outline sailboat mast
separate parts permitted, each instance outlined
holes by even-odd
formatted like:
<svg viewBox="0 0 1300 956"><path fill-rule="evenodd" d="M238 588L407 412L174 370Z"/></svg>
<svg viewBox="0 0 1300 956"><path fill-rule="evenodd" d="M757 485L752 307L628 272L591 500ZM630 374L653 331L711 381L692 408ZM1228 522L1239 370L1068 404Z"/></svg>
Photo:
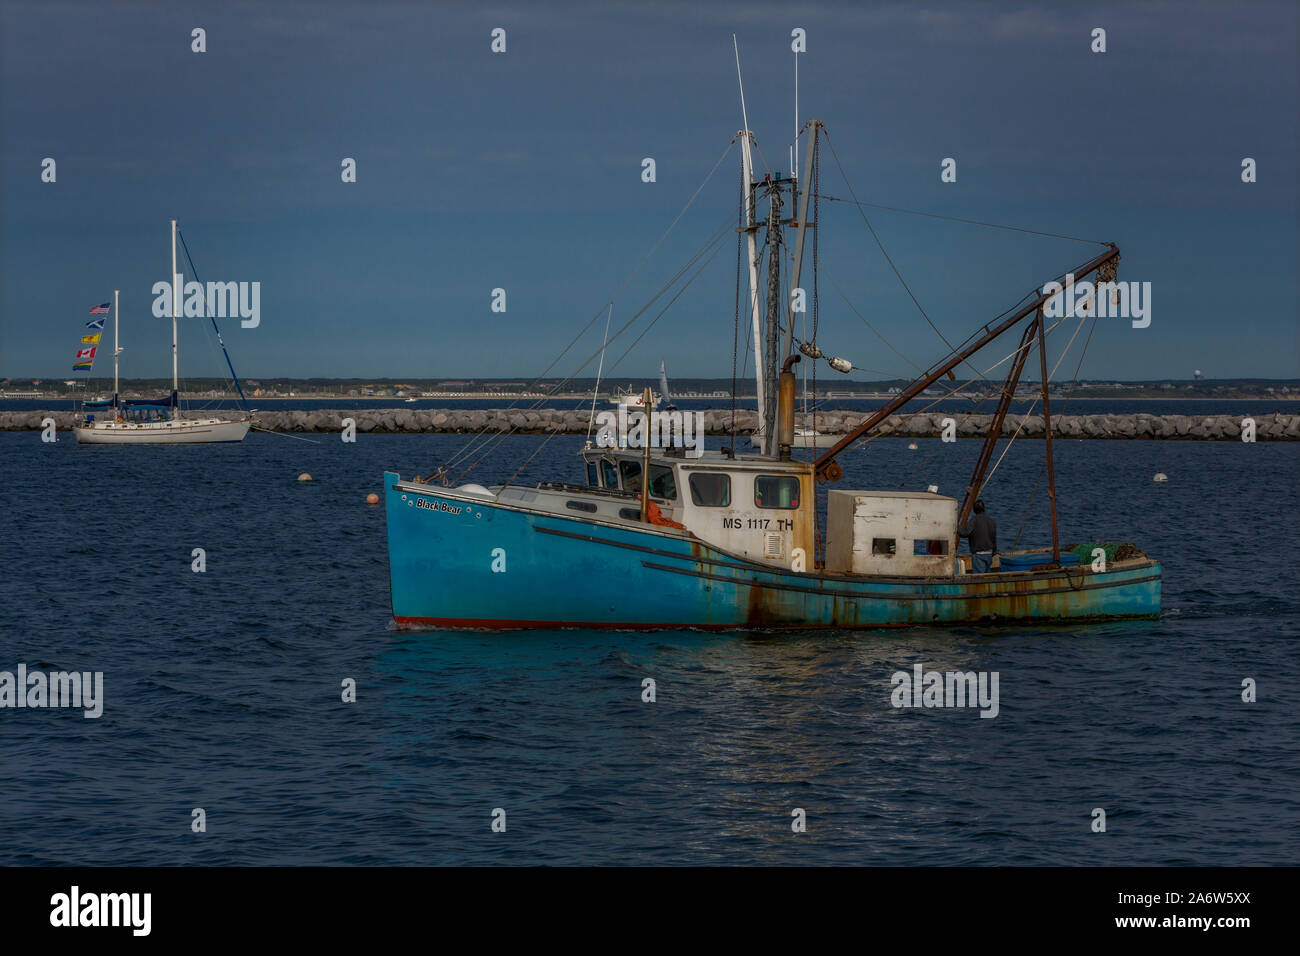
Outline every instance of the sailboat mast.
<svg viewBox="0 0 1300 956"><path fill-rule="evenodd" d="M114 374L113 397L114 410L117 409L119 402L118 398L119 390L119 290L114 290Z"/></svg>
<svg viewBox="0 0 1300 956"><path fill-rule="evenodd" d="M178 307L180 292L180 284L177 269L176 239L177 231L177 220L171 219L172 306L172 347L173 369L173 390L172 394L173 408L173 418L179 417L178 384Z"/></svg>

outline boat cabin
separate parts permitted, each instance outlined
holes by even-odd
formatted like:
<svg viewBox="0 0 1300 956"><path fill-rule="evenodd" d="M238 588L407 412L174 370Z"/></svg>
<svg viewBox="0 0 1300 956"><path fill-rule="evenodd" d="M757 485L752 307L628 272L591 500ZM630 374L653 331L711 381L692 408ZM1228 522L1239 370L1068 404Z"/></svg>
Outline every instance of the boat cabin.
<svg viewBox="0 0 1300 956"><path fill-rule="evenodd" d="M782 461L755 455L731 455L707 451L696 459L680 455L651 455L649 461L649 496L663 517L680 524L706 542L758 562L811 571L815 541L812 464L807 462ZM627 495L638 521L643 455L639 450L592 447L583 450L588 488Z"/></svg>
<svg viewBox="0 0 1300 956"><path fill-rule="evenodd" d="M814 475L812 463L753 455L706 452L696 459L677 454L653 454L649 459L650 524L683 528L708 544L754 562L799 571L815 571ZM955 499L927 492L831 490L828 494L827 525L824 570L833 574L899 577L951 577L956 571L954 557L958 504ZM469 486L500 501L563 514L577 513L595 520L643 524L640 502L643 455L639 450L587 447L582 452L586 483L544 482L534 487L509 484L488 489Z"/></svg>

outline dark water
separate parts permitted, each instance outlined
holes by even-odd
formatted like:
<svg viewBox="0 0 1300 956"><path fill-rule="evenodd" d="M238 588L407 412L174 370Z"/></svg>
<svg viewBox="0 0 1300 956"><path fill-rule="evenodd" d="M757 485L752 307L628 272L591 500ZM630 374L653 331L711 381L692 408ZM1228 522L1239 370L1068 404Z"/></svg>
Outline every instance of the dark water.
<svg viewBox="0 0 1300 956"><path fill-rule="evenodd" d="M1096 414L1209 415L1257 416L1300 413L1300 402L1271 399L1228 400L1224 399L1152 400L1136 399L1060 399L1052 397L1053 414L1085 415ZM422 399L410 404L394 398L366 398L250 400L252 406L261 412L285 412L298 410L403 408L413 410L437 408L474 409L523 409L537 407L564 409L591 409L589 397L584 400L551 398L543 399ZM904 406L903 412L929 411L992 414L994 402L988 399L982 403L959 396L955 398L930 397L911 401ZM0 411L73 410L76 406L72 400L30 399L0 399ZM817 408L834 411L865 411L877 409L884 404L884 399L830 399L820 403ZM730 397L706 399L674 399L675 405L684 410L722 410L731 408ZM183 403L194 410L236 410L241 406L235 400L197 400ZM1022 414L1030 410L1031 401L1012 402L1011 412ZM602 398L595 406L597 412L615 407ZM738 402L738 408L754 410L753 398Z"/></svg>
<svg viewBox="0 0 1300 956"><path fill-rule="evenodd" d="M97 721L70 710L0 710L5 791L0 803L0 864L412 863L1277 864L1297 861L1300 778L1300 583L1295 548L1299 446L1259 443L1060 442L1056 445L1064 539L1134 540L1165 563L1163 620L1097 625L808 633L394 633L389 622L383 510L362 503L387 468L423 473L466 439L458 436L361 436L355 445L253 434L243 444L160 448L45 446L37 433L0 433L0 475L7 504L0 546L0 666L104 671L106 704ZM905 486L961 490L978 444L879 440L863 455L846 455L844 487L893 487L931 455ZM1000 715L982 720L973 709L894 710L889 675L918 663L935 670L998 671ZM1015 446L985 497L1008 545L1040 467L1042 444ZM533 477L576 477L575 438L556 438L536 459ZM507 476L541 438L510 438L495 465L470 476L484 482ZM1021 544L1047 542L1042 489ZM1240 701L1242 679L1258 681L1258 703ZM1107 810L1107 833L1089 831L1094 807ZM357 703L340 702L342 679L357 680ZM794 807L807 810L808 832L790 832ZM207 811L207 833L190 832L194 807ZM207 572L190 571L194 547L207 549ZM491 833L491 812L506 809L508 832ZM657 702L640 702L644 677L657 681Z"/></svg>

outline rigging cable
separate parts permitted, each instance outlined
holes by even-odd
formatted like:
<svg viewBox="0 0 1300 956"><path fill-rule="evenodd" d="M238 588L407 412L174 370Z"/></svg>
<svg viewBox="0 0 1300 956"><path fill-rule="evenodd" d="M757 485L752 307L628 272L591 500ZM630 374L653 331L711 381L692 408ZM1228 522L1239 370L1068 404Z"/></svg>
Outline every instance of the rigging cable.
<svg viewBox="0 0 1300 956"><path fill-rule="evenodd" d="M1001 462L1020 433L1037 404L1039 396L1037 394L1022 418L1016 430L1008 441L997 461L975 493L976 498L983 489L987 487ZM1049 383L1072 345L1083 325L1087 320L1088 316L1084 314L1071 338L1063 350L1056 363L1048 374ZM1047 388L1047 383L1040 383L1043 388ZM1046 342L1046 332L1044 332L1044 346ZM1089 300L1085 298L1085 303ZM1091 335L1090 331L1089 340Z"/></svg>
<svg viewBox="0 0 1300 956"><path fill-rule="evenodd" d="M861 205L857 205L858 210L882 254L898 279L900 283L927 322L951 352L956 350L930 318L913 293L889 255ZM833 157L850 192L856 203L856 195L851 184L848 179L830 136L826 132L826 140L831 149ZM964 363L979 375L978 370L967 361Z"/></svg>
<svg viewBox="0 0 1300 956"><path fill-rule="evenodd" d="M687 201L672 222L646 255L588 322L533 382L531 387L537 385L545 376L581 338L599 318L599 313L606 310L606 306L612 304L631 281L642 269L674 229L702 191L735 145L737 137L733 137L706 176L704 180ZM445 470L451 466L457 458L462 457L486 435L487 431L486 427L476 434L459 453L435 470L435 475L445 474ZM518 399L509 405L506 410L512 410L518 403ZM579 370L589 364L590 359L579 368Z"/></svg>
<svg viewBox="0 0 1300 956"><path fill-rule="evenodd" d="M946 398L956 395L975 383L975 379L970 379L950 392L937 398L928 405L909 414L899 423L899 428L919 415L924 413ZM1020 346L985 370L986 374L993 371L1013 358L1023 349L1033 348L1032 345ZM864 437L852 447L865 446L885 435L878 434L870 438ZM1068 318L1073 316L1066 315L1044 331L1044 336L1048 335ZM991 392L980 399L981 403L995 392ZM1002 386L998 384L997 391L1001 390ZM894 434L892 429L889 434Z"/></svg>
<svg viewBox="0 0 1300 956"><path fill-rule="evenodd" d="M730 214L727 221L669 282L651 301L623 325L609 341L616 339L625 331L677 282L687 269L691 268L711 245L715 247L709 257L673 296L655 318L611 367L611 373L655 323L693 282L722 247L721 241L730 227ZM507 437L515 432L519 426L512 427L489 438L482 444L483 452L468 466L460 471L454 480L458 480L472 470ZM532 408L536 408L571 380L577 372L584 368L600 353L598 349L571 374L551 387L550 392L535 401ZM462 460L465 456L463 451L441 468L443 475L456 459Z"/></svg>
<svg viewBox="0 0 1300 956"><path fill-rule="evenodd" d="M1093 316L1093 322L1081 352L1070 388L1062 404L1062 413L1067 408L1074 389L1077 385L1079 374L1093 334L1098 316ZM1046 460L1044 459L1039 471L1033 491L1027 500L1025 509L1022 515L1022 519L1012 546L1013 550L1018 543L1023 532L1030 508L1035 498L1046 468Z"/></svg>
<svg viewBox="0 0 1300 956"><path fill-rule="evenodd" d="M212 327L216 334L218 343L220 344L233 380L245 412L251 414L251 412L227 350L222 339L220 331L216 324L214 316L209 316ZM196 282L201 282L181 230L177 227L176 233L180 239L188 262ZM175 276L171 280L175 282Z"/></svg>
<svg viewBox="0 0 1300 956"><path fill-rule="evenodd" d="M1060 239L1104 246L1109 244L1104 241L1044 232L1000 224L918 211L883 204L860 201L855 198L851 200L825 195L827 201L844 203L861 207L865 206L907 214L1022 233L1042 237Z"/></svg>
<svg viewBox="0 0 1300 956"><path fill-rule="evenodd" d="M603 369L603 363L605 351L608 341L609 324L612 317L613 302L611 301L608 309L607 318L600 356L600 363L593 392L591 411L586 441L590 442L591 429L594 421L595 408Z"/></svg>
<svg viewBox="0 0 1300 956"><path fill-rule="evenodd" d="M723 224L664 285L659 291L598 349L592 353L567 376L547 387L547 391L529 406L529 410L536 409L591 363L608 344L614 341L643 315L685 274L712 243L730 227L730 214ZM474 438L435 471L435 475L445 475L448 470L480 447L494 448L503 438L517 430L513 427L504 433L489 434L486 424ZM598 317L598 313L560 355L567 353ZM543 373L543 377L559 360L558 356ZM507 407L507 412L519 404L517 400ZM531 384L536 387L541 381L540 377ZM481 455L470 468L477 465L482 459Z"/></svg>

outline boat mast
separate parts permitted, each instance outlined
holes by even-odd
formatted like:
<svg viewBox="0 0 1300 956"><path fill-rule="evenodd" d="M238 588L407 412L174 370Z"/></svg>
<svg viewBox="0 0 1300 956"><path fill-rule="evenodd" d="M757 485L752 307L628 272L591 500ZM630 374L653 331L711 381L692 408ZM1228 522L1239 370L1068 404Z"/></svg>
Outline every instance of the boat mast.
<svg viewBox="0 0 1300 956"><path fill-rule="evenodd" d="M1046 465L1047 470L1053 553L1052 562L1048 567L1055 568L1060 566L1060 557L1052 440L1052 424L1049 399L1049 387L1046 359L1044 320L1043 308L1040 304L1036 318L1040 359L1041 381L1045 431Z"/></svg>
<svg viewBox="0 0 1300 956"><path fill-rule="evenodd" d="M799 286L806 233L808 209L813 175L813 170L817 149L817 137L822 125L819 120L813 119L808 124L810 131L810 143L806 155L804 175L801 188L798 180L794 185L798 198L796 241L791 276L791 290L785 352L786 357L792 354L795 323L794 290Z"/></svg>
<svg viewBox="0 0 1300 956"><path fill-rule="evenodd" d="M176 240L177 230L177 220L171 219L172 305L172 334L173 382L172 402L173 418L178 418L180 411L178 397L178 307L180 291L180 285L177 270Z"/></svg>
<svg viewBox="0 0 1300 956"><path fill-rule="evenodd" d="M744 213L749 275L749 294L755 367L756 396L759 416L757 434L763 437L767 435L765 397L766 393L763 363L763 326L758 297L758 255L756 245L757 226L755 205L754 174L752 158L752 134L748 127L737 41L733 33L733 46L735 50L744 128L740 131L742 162L742 187L744 191Z"/></svg>
<svg viewBox="0 0 1300 956"><path fill-rule="evenodd" d="M653 388L646 386L642 395L644 422L642 441L643 449L640 488L640 509L641 521L648 524L652 523L649 514L650 497L649 492L650 444L651 430L653 426L653 407L654 403Z"/></svg>
<svg viewBox="0 0 1300 956"><path fill-rule="evenodd" d="M800 129L799 120L798 95L798 52L797 49L794 53L794 104L795 136L791 149L791 177L797 177L798 151L798 137Z"/></svg>
<svg viewBox="0 0 1300 956"><path fill-rule="evenodd" d="M119 290L114 290L114 379L113 406L116 412L119 405L119 361L118 357L120 353L119 342Z"/></svg>
<svg viewBox="0 0 1300 956"><path fill-rule="evenodd" d="M769 213L767 223L767 242L769 253L767 278L768 282L766 340L761 363L765 365L764 391L760 397L768 425L763 434L763 455L776 457L778 438L776 424L778 350L780 346L780 324L781 306L780 299L781 201L781 187L779 179L768 185Z"/></svg>

